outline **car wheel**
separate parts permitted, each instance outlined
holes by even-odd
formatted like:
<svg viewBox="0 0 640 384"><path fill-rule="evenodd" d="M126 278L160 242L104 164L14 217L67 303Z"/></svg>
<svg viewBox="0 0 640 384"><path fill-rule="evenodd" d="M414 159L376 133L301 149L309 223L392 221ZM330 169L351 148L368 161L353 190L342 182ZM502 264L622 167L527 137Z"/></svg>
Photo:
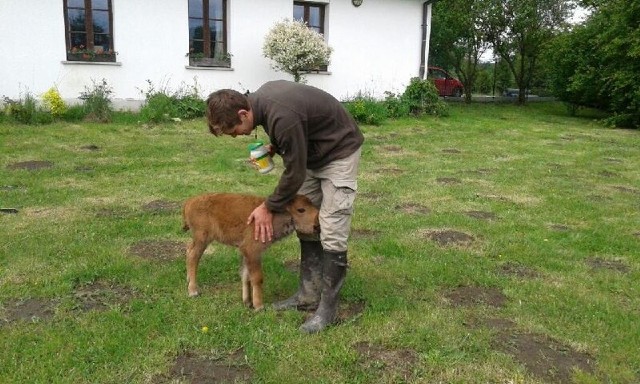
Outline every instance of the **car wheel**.
<svg viewBox="0 0 640 384"><path fill-rule="evenodd" d="M454 91L452 95L454 97L461 97L463 93L462 90L463 89L457 88L455 89L454 90Z"/></svg>

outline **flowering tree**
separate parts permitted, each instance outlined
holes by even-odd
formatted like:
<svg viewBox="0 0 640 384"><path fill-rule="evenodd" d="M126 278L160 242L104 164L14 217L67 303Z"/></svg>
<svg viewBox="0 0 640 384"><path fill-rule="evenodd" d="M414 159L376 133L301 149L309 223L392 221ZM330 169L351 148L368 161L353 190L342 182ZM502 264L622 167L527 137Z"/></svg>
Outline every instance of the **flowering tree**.
<svg viewBox="0 0 640 384"><path fill-rule="evenodd" d="M332 48L327 45L322 35L309 28L304 22L298 21L284 20L284 21L276 23L266 36L263 48L263 55L274 62L272 65L274 69L286 72L293 75L295 83L302 81L302 74L310 70L317 70L323 65L329 65Z"/></svg>

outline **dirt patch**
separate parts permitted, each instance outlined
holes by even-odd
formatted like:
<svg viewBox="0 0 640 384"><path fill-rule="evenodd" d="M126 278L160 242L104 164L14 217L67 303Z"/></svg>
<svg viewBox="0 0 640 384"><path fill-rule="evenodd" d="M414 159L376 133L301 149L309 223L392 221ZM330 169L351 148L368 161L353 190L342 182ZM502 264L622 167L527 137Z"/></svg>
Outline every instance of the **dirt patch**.
<svg viewBox="0 0 640 384"><path fill-rule="evenodd" d="M520 278L534 278L539 277L539 273L535 270L515 262L508 262L501 265L498 270L500 274L508 276L512 276Z"/></svg>
<svg viewBox="0 0 640 384"><path fill-rule="evenodd" d="M142 208L144 211L152 213L158 213L173 212L178 210L181 208L181 204L178 202L162 200L154 200L142 206Z"/></svg>
<svg viewBox="0 0 640 384"><path fill-rule="evenodd" d="M604 171L600 171L598 174L603 177L608 178L616 177L620 176L616 173L611 171L605 170Z"/></svg>
<svg viewBox="0 0 640 384"><path fill-rule="evenodd" d="M129 253L145 259L165 261L171 261L176 259L185 255L186 249L185 243L177 241L165 240L143 240L132 245L129 250Z"/></svg>
<svg viewBox="0 0 640 384"><path fill-rule="evenodd" d="M98 218L114 218L121 219L126 218L133 214L133 211L127 207L102 207L104 208L99 208L96 212L95 216Z"/></svg>
<svg viewBox="0 0 640 384"><path fill-rule="evenodd" d="M0 313L0 326L4 323L12 323L20 321L25 321L36 322L53 318L56 301L39 298L29 298L31 299L15 300L5 303L3 310Z"/></svg>
<svg viewBox="0 0 640 384"><path fill-rule="evenodd" d="M456 185L461 184L461 180L457 178L449 177L444 177L440 178L437 178L436 180L439 184L450 185Z"/></svg>
<svg viewBox="0 0 640 384"><path fill-rule="evenodd" d="M27 170L31 171L35 170L46 169L53 167L53 163L49 161L27 161L23 162L19 162L10 164L6 167L11 170Z"/></svg>
<svg viewBox="0 0 640 384"><path fill-rule="evenodd" d="M449 301L451 305L458 307L463 307L481 305L485 305L499 308L504 307L507 301L507 297L497 288L491 287L462 286L448 291L442 295Z"/></svg>
<svg viewBox="0 0 640 384"><path fill-rule="evenodd" d="M380 168L373 171L375 173L391 175L399 175L404 173L405 172L401 169L397 168Z"/></svg>
<svg viewBox="0 0 640 384"><path fill-rule="evenodd" d="M442 149L442 153L449 154L460 154L461 152L460 150L453 148Z"/></svg>
<svg viewBox="0 0 640 384"><path fill-rule="evenodd" d="M621 261L617 260L610 260L599 258L591 258L586 261L589 266L590 266L595 270L602 270L604 269L611 270L622 273L627 273L630 271L630 267Z"/></svg>
<svg viewBox="0 0 640 384"><path fill-rule="evenodd" d="M292 273L297 274L300 272L300 264L299 260L288 260L283 263L284 269Z"/></svg>
<svg viewBox="0 0 640 384"><path fill-rule="evenodd" d="M99 151L100 149L97 145L91 144L87 145L85 145L80 147L80 149L90 151Z"/></svg>
<svg viewBox="0 0 640 384"><path fill-rule="evenodd" d="M624 193L628 193L638 195L640 195L640 190L631 187L625 186L614 186L614 189Z"/></svg>
<svg viewBox="0 0 640 384"><path fill-rule="evenodd" d="M74 296L76 303L74 309L82 312L95 311L104 311L112 307L126 304L138 294L134 290L103 280L98 280L88 284L82 285L76 288L74 292Z"/></svg>
<svg viewBox="0 0 640 384"><path fill-rule="evenodd" d="M468 211L464 213L466 215L473 218L490 221L498 219L496 215L490 212L482 211Z"/></svg>
<svg viewBox="0 0 640 384"><path fill-rule="evenodd" d="M405 203L407 204L397 205L396 204L395 209L400 210L405 213L410 214L416 214L427 215L431 213L430 209L421 205L412 203Z"/></svg>
<svg viewBox="0 0 640 384"><path fill-rule="evenodd" d="M358 197L364 198L371 201L376 202L380 201L381 200L385 197L384 194L375 192L358 192Z"/></svg>
<svg viewBox="0 0 640 384"><path fill-rule="evenodd" d="M474 237L468 234L461 232L453 230L429 230L423 232L423 235L429 239L435 242L439 245L444 247L449 246L460 246L465 247L471 245L475 241Z"/></svg>
<svg viewBox="0 0 640 384"><path fill-rule="evenodd" d="M382 147L383 150L389 152L400 152L404 149L400 146L394 145L387 145Z"/></svg>
<svg viewBox="0 0 640 384"><path fill-rule="evenodd" d="M359 342L353 346L359 355L358 360L358 365L376 378L376 382L392 383L393 382L412 382L414 378L414 368L418 364L419 360L417 352L411 349L405 348L397 349L367 342Z"/></svg>
<svg viewBox="0 0 640 384"><path fill-rule="evenodd" d="M379 237L380 233L380 231L367 229L353 229L350 234L352 238L357 239L374 239Z"/></svg>
<svg viewBox="0 0 640 384"><path fill-rule="evenodd" d="M251 382L253 375L253 371L246 363L246 357L243 349L241 349L221 358L214 358L196 354L197 353L187 351L178 356L168 375L164 375L152 381L156 383L166 383L185 382L193 384L218 383L246 383Z"/></svg>
<svg viewBox="0 0 640 384"><path fill-rule="evenodd" d="M559 232L565 232L570 231L571 228L569 226L562 224L551 224L549 227L551 230Z"/></svg>
<svg viewBox="0 0 640 384"><path fill-rule="evenodd" d="M589 373L593 373L595 369L595 360L586 353L579 352L544 335L504 330L498 333L493 343L493 348L510 355L534 375L546 382L555 383L573 383L572 376L576 369Z"/></svg>
<svg viewBox="0 0 640 384"><path fill-rule="evenodd" d="M361 316L364 311L366 307L366 303L364 300L354 301L347 301L341 300L339 304L336 317L336 323L342 324L350 322L355 320Z"/></svg>
<svg viewBox="0 0 640 384"><path fill-rule="evenodd" d="M75 167L74 169L76 172L83 173L93 172L94 170L94 168L87 166L77 166L79 167Z"/></svg>
<svg viewBox="0 0 640 384"><path fill-rule="evenodd" d="M0 208L0 213L5 214L16 214L20 211L18 209L14 208Z"/></svg>

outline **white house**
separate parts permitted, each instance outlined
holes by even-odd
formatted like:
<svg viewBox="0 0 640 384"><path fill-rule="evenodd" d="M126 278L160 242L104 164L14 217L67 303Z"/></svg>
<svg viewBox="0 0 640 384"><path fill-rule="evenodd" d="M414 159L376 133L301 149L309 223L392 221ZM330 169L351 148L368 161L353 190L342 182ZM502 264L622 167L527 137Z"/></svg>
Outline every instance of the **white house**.
<svg viewBox="0 0 640 384"><path fill-rule="evenodd" d="M266 33L277 21L301 17L313 28L323 33L333 52L330 65L323 71L306 75L307 83L325 90L342 100L360 93L382 98L385 91L402 92L412 77L424 77L424 67L427 62L432 0L324 0L310 1L274 0L0 0L0 95L16 99L28 92L38 96L55 85L66 100L74 100L94 81L105 79L113 89L114 102L121 107L136 107L144 97L140 90L147 90L147 79L158 87L164 86L171 90L197 82L203 96L219 88L232 88L240 91L255 90L264 82L275 79L293 79L290 75L272 69L270 61L262 56L262 47Z"/></svg>

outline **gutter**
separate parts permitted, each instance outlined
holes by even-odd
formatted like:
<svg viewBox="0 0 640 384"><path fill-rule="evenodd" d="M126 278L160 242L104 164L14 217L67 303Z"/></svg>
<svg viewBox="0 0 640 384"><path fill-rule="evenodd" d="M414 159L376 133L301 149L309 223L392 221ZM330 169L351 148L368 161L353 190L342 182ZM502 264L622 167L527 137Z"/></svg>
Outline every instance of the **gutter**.
<svg viewBox="0 0 640 384"><path fill-rule="evenodd" d="M419 71L419 75L420 79L426 79L426 66L428 62L429 46L431 27L431 22L432 4L439 0L428 0L423 3L422 22L421 54L420 64Z"/></svg>

